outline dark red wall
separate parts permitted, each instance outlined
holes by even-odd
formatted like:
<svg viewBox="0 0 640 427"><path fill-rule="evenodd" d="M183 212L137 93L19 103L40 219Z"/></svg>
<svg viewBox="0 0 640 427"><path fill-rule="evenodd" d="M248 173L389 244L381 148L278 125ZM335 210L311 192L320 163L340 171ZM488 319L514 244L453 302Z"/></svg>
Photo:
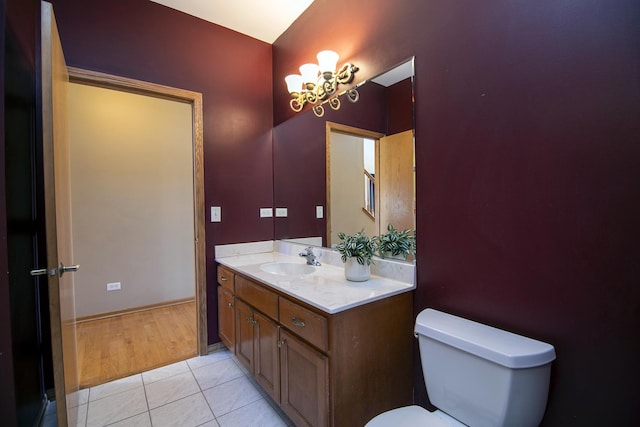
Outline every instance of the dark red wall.
<svg viewBox="0 0 640 427"><path fill-rule="evenodd" d="M360 66L359 79L373 76L410 56L416 55L416 151L417 173L418 286L415 296L415 313L430 306L553 343L559 356L554 364L545 426L633 425L638 423L640 334L640 190L640 54L640 3L634 0L545 0L526 2L496 0L489 2L450 1L317 0L274 45L274 120L277 125L293 116L282 78L325 47L338 51L344 60ZM417 402L426 403L420 371L416 369Z"/></svg>
<svg viewBox="0 0 640 427"><path fill-rule="evenodd" d="M259 208L271 206L273 197L271 132L272 118L271 45L146 0L93 0L89 2L73 0L54 0L53 5L66 58L69 65L199 92L203 94L206 241L207 245L207 276L210 304L216 307L214 245L239 242L273 239L273 220L259 218ZM217 316L215 310L209 312L210 342L217 342ZM209 223L209 206L222 206L222 223Z"/></svg>

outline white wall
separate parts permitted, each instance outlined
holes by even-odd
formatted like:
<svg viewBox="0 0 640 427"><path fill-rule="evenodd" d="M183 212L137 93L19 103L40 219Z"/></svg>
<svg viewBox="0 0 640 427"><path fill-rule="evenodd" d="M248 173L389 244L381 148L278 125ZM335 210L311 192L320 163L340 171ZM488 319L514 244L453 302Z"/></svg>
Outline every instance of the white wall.
<svg viewBox="0 0 640 427"><path fill-rule="evenodd" d="M192 108L189 104L79 84L69 84L69 131L71 147L71 187L73 227L74 262L81 265L75 277L77 317L82 317L192 297L195 293L194 221L192 138ZM106 292L106 284L121 281L122 290Z"/></svg>

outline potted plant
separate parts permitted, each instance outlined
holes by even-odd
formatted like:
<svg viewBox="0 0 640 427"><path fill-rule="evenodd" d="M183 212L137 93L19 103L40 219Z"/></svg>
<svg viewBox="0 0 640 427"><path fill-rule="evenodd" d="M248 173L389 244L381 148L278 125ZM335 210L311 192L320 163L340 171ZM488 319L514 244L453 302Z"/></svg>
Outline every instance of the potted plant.
<svg viewBox="0 0 640 427"><path fill-rule="evenodd" d="M406 259L408 255L415 255L415 230L407 229L400 231L396 230L390 223L387 228L387 232L376 237L376 244L378 255L383 258L389 257L393 258Z"/></svg>
<svg viewBox="0 0 640 427"><path fill-rule="evenodd" d="M347 280L354 281L365 281L369 279L370 275L370 266L372 262L372 258L376 250L375 239L371 239L364 234L363 229L353 235L348 235L339 231L338 236L341 242L336 245L336 248L341 255L341 259L345 264L345 276Z"/></svg>

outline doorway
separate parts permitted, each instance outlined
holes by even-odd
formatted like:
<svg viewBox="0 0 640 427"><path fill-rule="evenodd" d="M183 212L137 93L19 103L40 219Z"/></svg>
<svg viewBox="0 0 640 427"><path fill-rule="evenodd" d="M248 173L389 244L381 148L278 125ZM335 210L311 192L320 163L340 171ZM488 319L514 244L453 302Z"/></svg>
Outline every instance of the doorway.
<svg viewBox="0 0 640 427"><path fill-rule="evenodd" d="M207 345L204 264L204 212L202 146L202 100L200 94L182 90L69 67L70 93L70 134L75 131L79 122L88 120L77 107L96 110L99 117L107 122L115 116L132 116L133 120L108 124L103 133L112 136L93 134L76 146L72 140L72 186L74 221L74 250L77 260L83 267L76 275L76 310L79 321L78 336L81 341L81 330L95 330L101 324L111 331L114 325L124 325L131 319L158 339L166 339L168 335L157 333L162 322L155 321L172 313L180 316L192 309L186 316L193 319L194 340L186 340L192 347L190 356L206 353ZM153 129L158 128L161 135L130 136L131 127L139 124L141 110L156 117L142 128ZM113 337L128 345L129 350L113 350L140 354L141 350L140 334L122 333ZM103 381L133 374L131 363L124 366L107 362L110 366ZM147 358L131 357L141 361L140 371L177 361L168 358L163 364L159 353ZM166 123L172 116L182 117L180 126ZM87 362L105 364L104 356L108 352L102 352L102 359ZM83 381L81 372L81 386L87 387L96 384ZM123 147L117 147L117 139L128 141ZM191 141L187 145L161 141ZM79 357L87 354L79 348Z"/></svg>
<svg viewBox="0 0 640 427"><path fill-rule="evenodd" d="M399 230L415 228L415 175L414 142L413 129L389 135L331 122L326 122L326 133L327 245L329 248L339 242L338 231L352 234L362 230L369 236L375 236L384 233L389 223Z"/></svg>

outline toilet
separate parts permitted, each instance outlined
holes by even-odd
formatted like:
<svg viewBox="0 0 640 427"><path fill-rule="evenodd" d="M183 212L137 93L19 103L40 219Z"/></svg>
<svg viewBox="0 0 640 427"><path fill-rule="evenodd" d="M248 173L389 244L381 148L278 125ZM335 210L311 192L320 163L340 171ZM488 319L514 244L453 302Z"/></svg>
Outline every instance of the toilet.
<svg viewBox="0 0 640 427"><path fill-rule="evenodd" d="M434 413L415 405L391 410L378 415L368 422L364 427L465 427L497 427L501 426L532 427L539 426L545 411L549 387L551 362L555 359L555 350L552 345L439 311L432 309L425 309L416 317L415 334L418 339L422 366L429 400L437 409Z"/></svg>

